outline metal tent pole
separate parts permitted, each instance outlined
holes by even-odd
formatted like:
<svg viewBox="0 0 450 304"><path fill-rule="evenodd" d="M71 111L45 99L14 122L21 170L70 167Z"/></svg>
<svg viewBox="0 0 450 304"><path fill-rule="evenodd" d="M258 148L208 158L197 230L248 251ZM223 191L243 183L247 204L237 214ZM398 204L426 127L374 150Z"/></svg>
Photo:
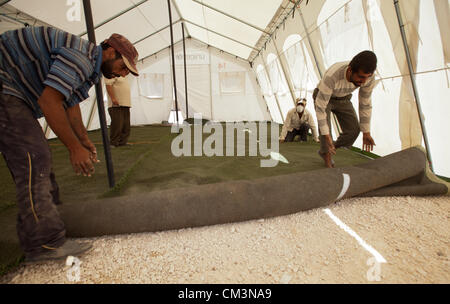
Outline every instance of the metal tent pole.
<svg viewBox="0 0 450 304"><path fill-rule="evenodd" d="M174 89L175 99L176 115L177 125L179 124L178 109L177 91L176 82L175 62L174 48L173 31L172 20L171 5L170 0L167 0L168 4L169 18L170 29L171 45L172 63L173 79Z"/></svg>
<svg viewBox="0 0 450 304"><path fill-rule="evenodd" d="M107 131L105 111L104 104L102 99L103 95L101 81L100 79L96 85L96 93L98 109L103 141L104 150L107 167L109 184L111 188L115 185L113 165L111 155L110 145ZM95 33L94 29L92 13L90 0L83 0L84 11L89 41L96 45Z"/></svg>
<svg viewBox="0 0 450 304"><path fill-rule="evenodd" d="M183 46L184 64L184 69L185 87L185 91L186 109L186 119L190 118L189 117L188 112L188 98L187 79L187 72L186 57L185 38L184 26L184 22L182 22L182 28Z"/></svg>
<svg viewBox="0 0 450 304"><path fill-rule="evenodd" d="M405 32L398 0L393 0L396 12L401 34L406 56L412 86L415 99L423 136L426 148L427 155L430 167L430 169L434 172L433 170L432 161L429 144L427 135L425 125L423 121L423 113L421 107L420 100L416 84L414 72L410 53Z"/></svg>

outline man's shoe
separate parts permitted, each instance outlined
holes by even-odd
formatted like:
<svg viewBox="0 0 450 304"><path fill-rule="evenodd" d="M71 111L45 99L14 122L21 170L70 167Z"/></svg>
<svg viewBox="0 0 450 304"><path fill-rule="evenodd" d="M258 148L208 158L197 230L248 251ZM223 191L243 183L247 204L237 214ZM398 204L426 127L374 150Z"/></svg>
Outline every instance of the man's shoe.
<svg viewBox="0 0 450 304"><path fill-rule="evenodd" d="M88 243L81 243L71 240L66 240L66 242L61 246L57 248L49 249L46 248L45 251L37 254L31 255L25 257L25 263L28 264L36 263L46 261L66 259L69 256L77 256L87 251L92 248L92 245Z"/></svg>

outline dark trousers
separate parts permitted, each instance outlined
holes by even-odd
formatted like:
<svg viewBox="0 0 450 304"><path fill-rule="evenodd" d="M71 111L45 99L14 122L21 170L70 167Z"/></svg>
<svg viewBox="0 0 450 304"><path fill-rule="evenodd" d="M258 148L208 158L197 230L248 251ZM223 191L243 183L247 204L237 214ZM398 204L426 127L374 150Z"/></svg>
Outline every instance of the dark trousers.
<svg viewBox="0 0 450 304"><path fill-rule="evenodd" d="M285 142L292 142L297 134L298 135L300 136L300 141L307 141L307 135L310 128L310 126L308 123L304 123L300 125L299 129L293 129L292 131L288 131L288 132L285 138Z"/></svg>
<svg viewBox="0 0 450 304"><path fill-rule="evenodd" d="M123 107L113 107L107 108L111 118L110 133L110 141L111 145L117 146L124 145L127 143L130 133L130 107Z"/></svg>
<svg viewBox="0 0 450 304"><path fill-rule="evenodd" d="M352 96L351 94L344 97L331 97L326 109L327 119L327 123L331 134L331 112L335 114L342 130L342 132L334 143L335 148L346 147L351 147L359 135L360 129L357 115L350 100ZM328 147L324 138L326 138L320 133L320 129L319 127L320 141L321 144L320 153L328 153ZM313 98L315 102L319 90L316 88L313 93Z"/></svg>
<svg viewBox="0 0 450 304"><path fill-rule="evenodd" d="M0 93L0 149L16 185L16 195L19 211L17 221L17 230L20 243L25 253L30 255L41 252L47 247L59 247L65 242L65 226L58 212L55 204L59 202L59 192L52 169L50 148L39 123L32 115L31 111L23 101L11 95L4 95Z"/></svg>

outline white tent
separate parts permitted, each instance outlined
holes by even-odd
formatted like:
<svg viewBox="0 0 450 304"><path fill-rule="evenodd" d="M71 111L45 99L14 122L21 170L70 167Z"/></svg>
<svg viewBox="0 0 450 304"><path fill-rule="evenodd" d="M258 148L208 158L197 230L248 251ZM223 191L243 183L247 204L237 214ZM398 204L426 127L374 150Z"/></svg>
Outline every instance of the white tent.
<svg viewBox="0 0 450 304"><path fill-rule="evenodd" d="M450 35L444 33L450 28L448 0L249 0L171 0L178 105L182 115L186 119L184 74L182 42L182 23L186 33L188 105L189 117L201 112L204 118L220 121L258 121L271 120L281 124L297 96L308 97L308 110L314 112L311 94L326 69L335 62L349 60L357 53L366 49L372 49L378 55L377 84L373 94L372 135L376 142L374 153L382 156L416 145L428 146L435 174L450 176L450 163L447 159L450 141L446 131L450 129L449 67L450 59ZM158 123L168 119L175 107L170 47L171 43L167 0L91 0L97 43L115 32L121 33L134 43L140 55L139 78L130 77L132 88L132 125ZM25 22L31 25L47 24L87 38L82 0L42 0L38 1L12 0L0 2L0 32L23 26ZM100 128L94 97L96 90L92 90L90 99L81 104L85 123L89 130ZM354 97L352 101L357 110L359 101ZM361 147L361 136L354 145ZM404 45L404 37L408 47L408 56ZM47 137L54 136L48 129ZM418 108L423 114L419 120ZM340 126L335 126L335 135ZM414 72L410 78L410 67Z"/></svg>

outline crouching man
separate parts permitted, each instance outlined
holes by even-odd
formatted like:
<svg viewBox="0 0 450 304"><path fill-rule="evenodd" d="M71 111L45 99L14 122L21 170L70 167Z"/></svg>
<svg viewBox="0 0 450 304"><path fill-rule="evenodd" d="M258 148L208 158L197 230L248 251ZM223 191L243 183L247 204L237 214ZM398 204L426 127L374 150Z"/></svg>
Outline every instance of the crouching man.
<svg viewBox="0 0 450 304"><path fill-rule="evenodd" d="M315 123L311 114L306 108L306 99L302 99L298 98L296 101L296 107L290 110L287 115L284 123L280 137L280 142L292 142L297 134L299 136L301 141L306 142L309 129L311 129L314 141L319 142L318 138L317 129Z"/></svg>

